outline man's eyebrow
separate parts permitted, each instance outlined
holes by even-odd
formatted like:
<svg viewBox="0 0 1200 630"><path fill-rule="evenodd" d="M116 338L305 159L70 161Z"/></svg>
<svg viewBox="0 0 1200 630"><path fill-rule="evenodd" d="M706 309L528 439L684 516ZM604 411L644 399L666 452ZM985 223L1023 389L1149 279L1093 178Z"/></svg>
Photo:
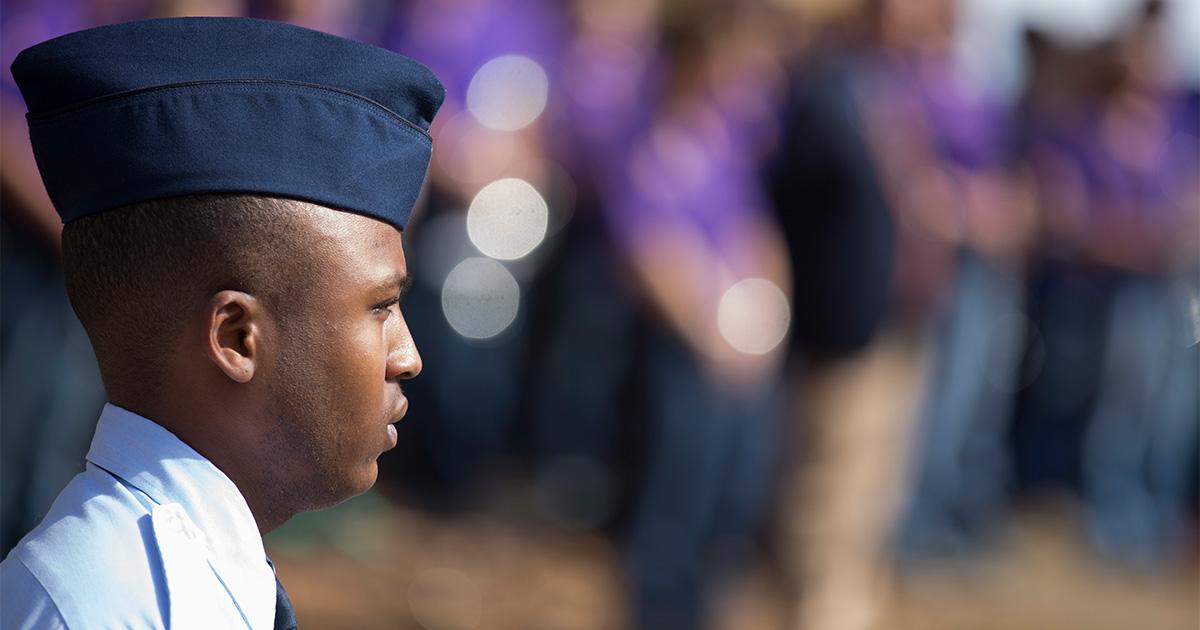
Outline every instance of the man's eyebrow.
<svg viewBox="0 0 1200 630"><path fill-rule="evenodd" d="M400 272L395 274L385 281L378 285L378 289L393 289L397 291L399 295L403 295L412 286L413 278L411 275L404 272Z"/></svg>

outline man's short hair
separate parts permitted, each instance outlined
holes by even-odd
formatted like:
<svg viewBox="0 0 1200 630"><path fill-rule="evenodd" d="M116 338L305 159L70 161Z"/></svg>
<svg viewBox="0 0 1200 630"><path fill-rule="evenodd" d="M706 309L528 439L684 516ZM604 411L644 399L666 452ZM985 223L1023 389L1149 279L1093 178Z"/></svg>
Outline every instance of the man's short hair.
<svg viewBox="0 0 1200 630"><path fill-rule="evenodd" d="M124 206L68 222L63 231L63 253L65 280L70 301L90 337L107 384L110 378L134 378L146 387L161 386L168 357L187 318L196 314L214 292L229 289L247 292L266 302L269 308L280 314L283 296L299 292L295 280L312 263L302 254L308 232L300 203L291 200L247 194L201 194L153 200Z"/></svg>

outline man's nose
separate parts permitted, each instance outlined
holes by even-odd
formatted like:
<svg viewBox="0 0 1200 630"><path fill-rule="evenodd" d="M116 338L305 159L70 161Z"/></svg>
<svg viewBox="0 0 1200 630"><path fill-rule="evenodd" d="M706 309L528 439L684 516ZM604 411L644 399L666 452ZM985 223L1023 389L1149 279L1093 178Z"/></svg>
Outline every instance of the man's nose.
<svg viewBox="0 0 1200 630"><path fill-rule="evenodd" d="M387 380L400 379L410 379L418 375L422 369L422 360L404 318L400 317L391 331L389 349L387 360L386 376Z"/></svg>

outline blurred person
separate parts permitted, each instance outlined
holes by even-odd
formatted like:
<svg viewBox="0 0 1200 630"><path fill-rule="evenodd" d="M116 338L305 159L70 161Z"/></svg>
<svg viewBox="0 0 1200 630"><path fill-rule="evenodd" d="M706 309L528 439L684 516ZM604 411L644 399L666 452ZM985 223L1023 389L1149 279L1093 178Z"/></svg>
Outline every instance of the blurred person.
<svg viewBox="0 0 1200 630"><path fill-rule="evenodd" d="M1171 558L1184 549L1188 514L1187 487L1196 470L1191 465L1191 447L1200 437L1200 355L1197 351L1192 308L1200 292L1200 248L1195 238L1200 226L1200 100L1180 89L1168 62L1163 34L1165 3L1150 0L1119 40L1119 63L1111 90L1101 104L1096 131L1100 181L1095 210L1103 216L1095 230L1099 258L1119 270L1107 318L1100 391L1083 447L1084 485L1091 537L1102 553L1142 565Z"/></svg>
<svg viewBox="0 0 1200 630"><path fill-rule="evenodd" d="M0 617L6 627L213 626L296 627L291 606L263 550L261 536L301 511L329 506L367 490L376 481L378 456L396 445L395 423L408 409L398 381L416 376L422 363L397 305L408 275L400 238L423 180L431 144L426 130L444 94L428 69L409 59L367 45L290 25L238 18L185 18L126 23L77 32L25 49L12 68L30 111L30 135L45 187L64 223L62 244L67 292L94 348L107 396L83 471L70 482L43 521L0 564Z"/></svg>
<svg viewBox="0 0 1200 630"><path fill-rule="evenodd" d="M1036 31L1025 33L1030 59L1030 74L1020 106L1023 145L1035 177L1037 200L1037 248L1029 277L1028 308L1037 336L1030 338L1026 352L1031 368L1035 361L1040 369L1027 376L1029 386L1020 391L1012 435L1017 485L1022 491L1058 486L1077 491L1080 483L1080 440L1097 387L1103 344L1103 318L1096 315L1105 311L1111 284L1108 272L1080 255L1079 239L1088 211L1086 185L1077 162L1085 137L1081 113L1089 110L1112 68L1112 45L1104 41L1084 46L1061 44Z"/></svg>
<svg viewBox="0 0 1200 630"><path fill-rule="evenodd" d="M1005 157L1003 111L985 102L957 79L950 51L955 22L955 2L878 1L845 4L839 14L820 3L803 4L799 18L824 32L801 50L788 103L783 147L770 173L774 199L790 242L797 304L812 305L798 310L793 350L796 359L792 416L802 418L800 464L785 480L781 519L787 573L798 598L792 621L797 627L864 628L879 626L890 574L889 543L904 502L910 465L921 489L910 513L924 520L906 531L923 536L942 536L963 514L986 524L1002 502L1006 394L989 381L999 373L1016 373L1019 341L1016 330L994 331L996 315L1019 308L1021 285L1017 271L1027 233ZM947 316L952 324L939 335L931 334ZM910 445L921 453L914 467L910 463Z"/></svg>
<svg viewBox="0 0 1200 630"><path fill-rule="evenodd" d="M1092 63L1091 81L1078 87L1076 95L1051 99L1046 88L1030 95L1032 146L1042 181L1047 264L1043 264L1041 298L1047 323L1047 381L1029 403L1036 422L1055 418L1050 386L1081 367L1064 356L1068 327L1083 322L1098 346L1084 381L1075 376L1078 403L1072 410L1079 433L1078 480L1083 491L1090 534L1100 552L1138 565L1158 561L1179 550L1183 538L1191 453L1200 431L1196 382L1199 377L1190 309L1197 293L1197 246L1200 152L1197 129L1200 112L1194 95L1183 93L1171 72L1161 32L1165 4L1151 0L1121 33L1087 53L1055 52L1050 43L1033 39L1045 64L1070 56ZM1074 296L1049 293L1072 290L1067 281L1091 290L1093 308L1064 321L1064 311L1053 307Z"/></svg>
<svg viewBox="0 0 1200 630"><path fill-rule="evenodd" d="M880 606L879 582L887 525L898 490L894 481L903 440L912 356L911 343L895 330L893 303L897 228L868 133L863 95L869 54L874 45L863 3L797 3L793 19L802 41L791 53L788 91L784 102L780 144L767 172L772 202L788 244L796 314L789 348L787 452L777 507L776 542L779 567L791 603L786 611L787 627L837 629L870 627Z"/></svg>
<svg viewBox="0 0 1200 630"><path fill-rule="evenodd" d="M1024 312L1025 268L1033 241L1034 217L1030 175L1019 157L1015 119L1009 105L992 100L963 77L952 54L955 3L943 3L932 33L918 31L891 35L874 93L879 152L890 165L890 185L905 233L920 224L954 254L948 282L926 316L931 332L930 376L923 390L914 454L911 494L897 532L898 552L908 560L972 552L995 534L1001 522L1011 481L1008 435L1019 389L1029 321ZM897 19L896 29L913 28L912 23ZM926 223L919 217L935 213L941 215Z"/></svg>
<svg viewBox="0 0 1200 630"><path fill-rule="evenodd" d="M779 364L787 320L771 320L776 298L786 305L786 250L769 213L757 176L766 141L772 136L777 71L752 3L707 2L701 5L667 2L658 7L657 59L649 63L652 106L644 126L632 134L627 153L618 160L612 187L602 193L602 209L646 317L633 363L642 405L637 485L624 542L633 598L635 628L695 628L705 626L709 597L746 553L750 539L761 525L771 477ZM733 298L746 300L736 321L721 323L720 312ZM738 287L762 287L761 292L740 294Z"/></svg>
<svg viewBox="0 0 1200 630"><path fill-rule="evenodd" d="M791 52L789 83L782 110L781 141L766 173L772 202L787 241L796 309L789 349L787 449L776 516L777 557L789 603L786 627L861 628L879 603L869 581L874 579L881 516L879 471L894 463L877 457L879 449L864 448L864 433L897 426L893 417L880 418L879 405L894 413L892 391L879 392L880 380L889 378L895 346L879 331L886 326L891 310L895 226L867 137L860 97L867 36L861 3L797 3L794 20L804 42ZM870 443L888 443L893 432L888 430Z"/></svg>

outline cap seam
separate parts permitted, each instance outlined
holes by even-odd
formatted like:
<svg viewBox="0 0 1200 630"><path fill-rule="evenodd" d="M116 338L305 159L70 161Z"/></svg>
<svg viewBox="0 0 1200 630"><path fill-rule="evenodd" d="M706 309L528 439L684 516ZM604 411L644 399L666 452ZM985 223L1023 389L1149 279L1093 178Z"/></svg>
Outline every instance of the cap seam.
<svg viewBox="0 0 1200 630"><path fill-rule="evenodd" d="M212 80L181 82L151 86L96 97L44 112L28 112L26 117L30 126L40 126L58 122L78 113L105 105L145 98L157 93L167 91L211 87L244 88L253 86L281 88L285 91L302 92L313 90L352 104L372 110L401 123L403 127L432 142L432 138L428 131L380 103L374 100L356 93L324 85L298 81L275 79L218 79Z"/></svg>

